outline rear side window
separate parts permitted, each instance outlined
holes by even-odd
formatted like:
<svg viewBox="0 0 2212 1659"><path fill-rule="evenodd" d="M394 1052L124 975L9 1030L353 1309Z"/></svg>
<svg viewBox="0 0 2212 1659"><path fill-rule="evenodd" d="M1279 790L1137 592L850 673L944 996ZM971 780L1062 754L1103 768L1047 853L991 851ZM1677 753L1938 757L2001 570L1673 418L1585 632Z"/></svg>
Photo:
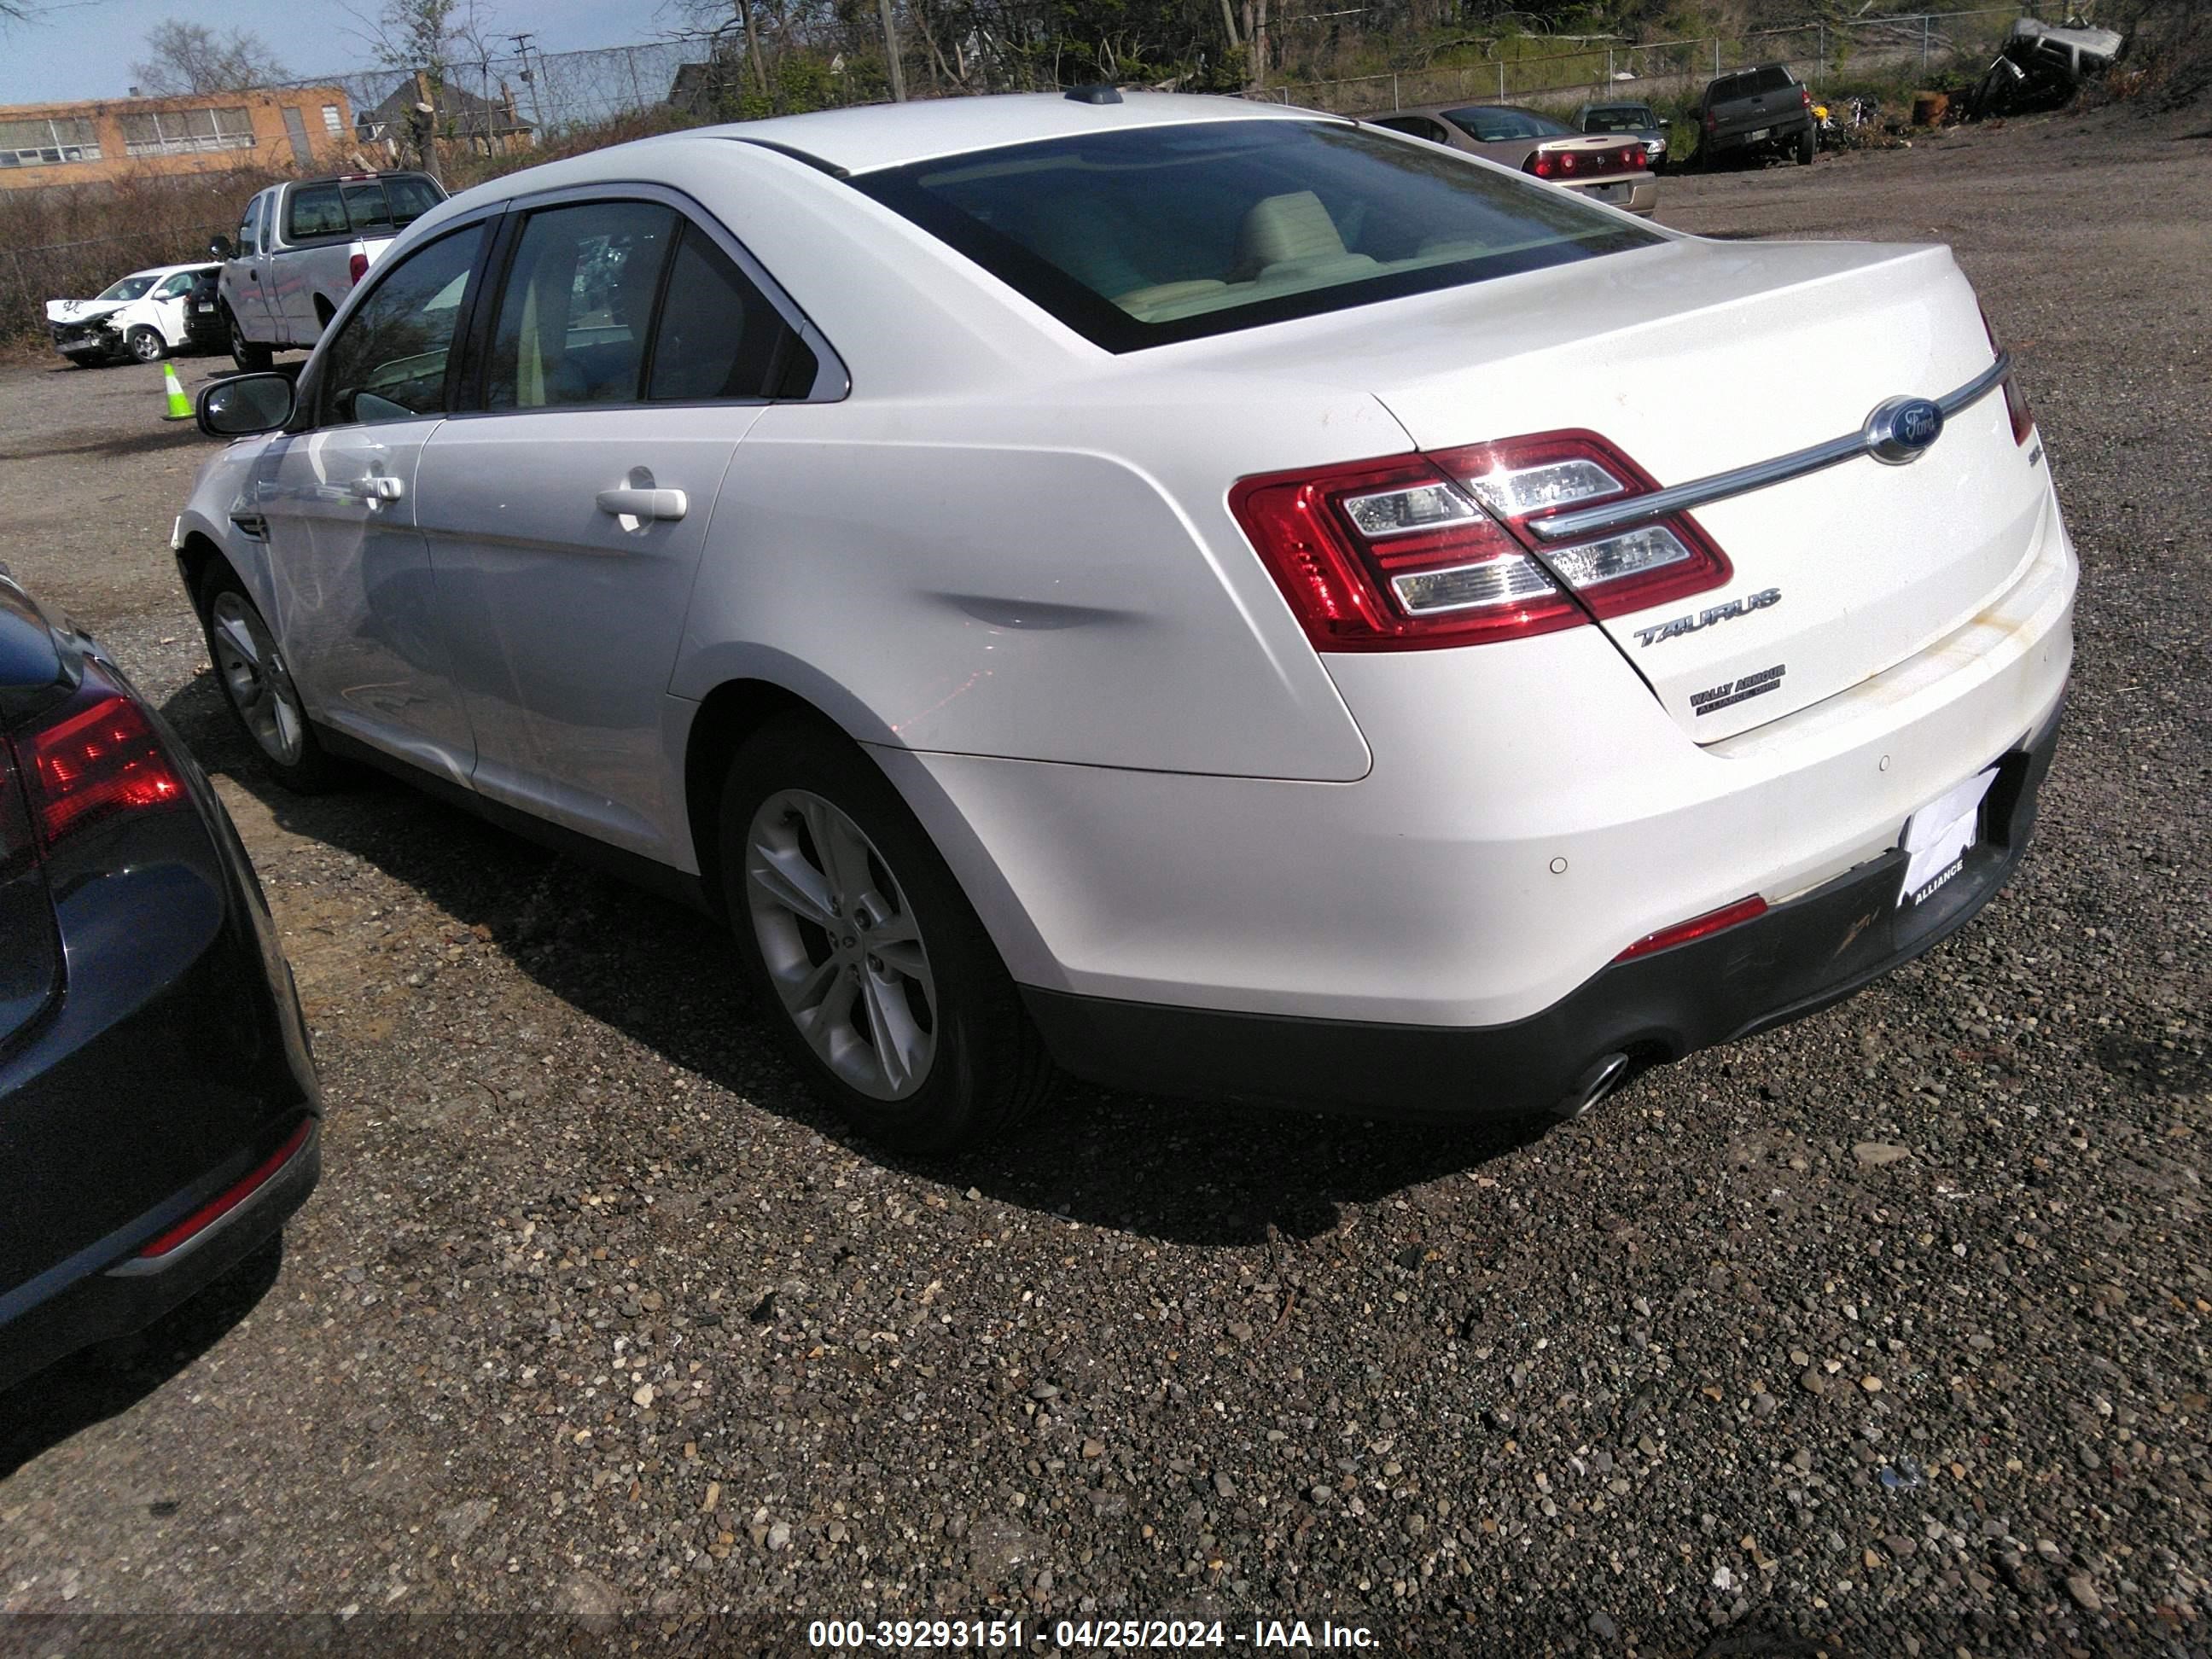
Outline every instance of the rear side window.
<svg viewBox="0 0 2212 1659"><path fill-rule="evenodd" d="M1662 238L1532 181L1525 182L1443 148L1410 144L1349 123L1273 118L1222 121L1094 133L940 159L862 175L853 185L922 227L1093 343L1118 353L1653 246Z"/></svg>
<svg viewBox="0 0 2212 1659"><path fill-rule="evenodd" d="M1440 143L1449 143L1449 134L1442 124L1427 117L1415 115L1376 118L1369 124Z"/></svg>
<svg viewBox="0 0 2212 1659"><path fill-rule="evenodd" d="M672 209L641 202L607 202L555 208L532 214L516 246L503 288L487 372L485 406L496 410L525 410L565 404L625 403L637 400L652 311L678 221Z"/></svg>
<svg viewBox="0 0 2212 1659"><path fill-rule="evenodd" d="M296 242L347 234L349 227L347 212L339 185L335 183L301 186L293 191L286 216L285 240Z"/></svg>
<svg viewBox="0 0 2212 1659"><path fill-rule="evenodd" d="M1503 106L1469 106L1445 112L1447 118L1480 143L1498 143L1521 139L1571 135L1574 130L1564 124L1533 112Z"/></svg>
<svg viewBox="0 0 2212 1659"><path fill-rule="evenodd" d="M818 368L814 356L759 289L703 233L687 226L676 256L654 343L648 397L654 401L699 401L804 396L811 388Z"/></svg>

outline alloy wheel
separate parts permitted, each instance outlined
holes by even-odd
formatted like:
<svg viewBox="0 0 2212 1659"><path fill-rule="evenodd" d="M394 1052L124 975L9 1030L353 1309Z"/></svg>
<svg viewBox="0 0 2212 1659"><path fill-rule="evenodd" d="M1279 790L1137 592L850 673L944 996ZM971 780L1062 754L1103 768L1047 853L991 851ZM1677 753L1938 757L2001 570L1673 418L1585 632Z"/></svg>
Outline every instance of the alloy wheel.
<svg viewBox="0 0 2212 1659"><path fill-rule="evenodd" d="M217 594L210 608L210 643L226 692L250 733L269 757L282 765L296 765L303 753L306 722L297 693L274 641L260 615L241 593L227 590Z"/></svg>
<svg viewBox="0 0 2212 1659"><path fill-rule="evenodd" d="M131 333L128 346L134 357L143 364L160 362L166 353L166 345L159 335L150 329L142 328Z"/></svg>
<svg viewBox="0 0 2212 1659"><path fill-rule="evenodd" d="M817 1057L845 1084L874 1100L896 1101L909 1097L927 1083L938 1046L937 990L926 946L903 890L878 848L854 819L829 800L802 789L772 793L754 812L745 842L744 891L751 925L769 978L790 1019Z"/></svg>

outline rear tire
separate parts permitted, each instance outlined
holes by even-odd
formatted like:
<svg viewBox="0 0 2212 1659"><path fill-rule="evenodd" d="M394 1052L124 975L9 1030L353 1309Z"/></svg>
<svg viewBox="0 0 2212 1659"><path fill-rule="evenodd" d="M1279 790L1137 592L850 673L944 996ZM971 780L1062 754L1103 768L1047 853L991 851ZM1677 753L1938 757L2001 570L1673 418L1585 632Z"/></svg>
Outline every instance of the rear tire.
<svg viewBox="0 0 2212 1659"><path fill-rule="evenodd" d="M349 770L319 744L271 630L234 571L218 560L203 580L198 596L203 628L223 696L266 770L288 789L301 794L325 793L347 782Z"/></svg>
<svg viewBox="0 0 2212 1659"><path fill-rule="evenodd" d="M132 329L126 337L126 349L132 358L140 363L149 364L159 362L168 355L167 343L157 331L149 326L141 325Z"/></svg>
<svg viewBox="0 0 2212 1659"><path fill-rule="evenodd" d="M734 757L720 799L720 862L723 895L746 975L783 1049L818 1093L868 1138L911 1153L939 1153L1006 1133L1045 1097L1054 1079L1050 1062L994 945L945 863L895 789L855 744L817 719L790 716L761 729Z"/></svg>
<svg viewBox="0 0 2212 1659"><path fill-rule="evenodd" d="M1795 158L1798 165L1809 166L1814 163L1817 152L1817 139L1814 130L1808 125L1798 137L1795 149Z"/></svg>
<svg viewBox="0 0 2212 1659"><path fill-rule="evenodd" d="M223 315L228 337L230 355L237 369L246 373L265 372L273 366L273 352L270 346L252 342L247 339L234 313L226 306Z"/></svg>

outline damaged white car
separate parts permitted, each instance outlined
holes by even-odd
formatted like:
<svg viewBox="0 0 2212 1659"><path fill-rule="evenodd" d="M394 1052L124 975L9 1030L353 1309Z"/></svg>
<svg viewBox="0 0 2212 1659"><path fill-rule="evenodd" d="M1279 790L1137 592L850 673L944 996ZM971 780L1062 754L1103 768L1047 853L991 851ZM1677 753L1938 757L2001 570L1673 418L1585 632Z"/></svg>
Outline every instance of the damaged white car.
<svg viewBox="0 0 2212 1659"><path fill-rule="evenodd" d="M50 300L46 305L47 321L57 349L81 367L124 358L155 363L193 340L195 289L211 286L218 264L204 262L150 268L125 276L93 300ZM202 295L212 317L214 302L211 292Z"/></svg>

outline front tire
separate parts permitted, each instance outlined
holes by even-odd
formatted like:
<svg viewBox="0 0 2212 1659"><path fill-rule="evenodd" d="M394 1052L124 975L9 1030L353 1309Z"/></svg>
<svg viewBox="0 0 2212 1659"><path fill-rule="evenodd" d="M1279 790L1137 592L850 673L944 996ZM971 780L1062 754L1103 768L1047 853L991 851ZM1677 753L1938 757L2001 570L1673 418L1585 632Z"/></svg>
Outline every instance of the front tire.
<svg viewBox="0 0 2212 1659"><path fill-rule="evenodd" d="M346 781L345 768L319 743L273 634L234 573L226 564L216 563L202 583L198 604L210 653L223 696L266 769L290 791L304 794L324 793Z"/></svg>
<svg viewBox="0 0 2212 1659"><path fill-rule="evenodd" d="M1006 1132L1042 1099L1051 1085L1050 1061L988 937L926 834L881 772L842 734L811 719L787 718L762 729L735 756L722 793L720 846L722 891L747 976L784 1050L820 1094L867 1137L910 1152L939 1153Z"/></svg>
<svg viewBox="0 0 2212 1659"><path fill-rule="evenodd" d="M149 326L141 325L131 330L126 338L126 349L132 358L142 364L153 364L161 361L168 355L167 343L158 331Z"/></svg>
<svg viewBox="0 0 2212 1659"><path fill-rule="evenodd" d="M230 355L237 368L243 373L265 372L273 366L273 351L270 346L252 342L247 339L234 313L226 307L223 314L228 337Z"/></svg>

